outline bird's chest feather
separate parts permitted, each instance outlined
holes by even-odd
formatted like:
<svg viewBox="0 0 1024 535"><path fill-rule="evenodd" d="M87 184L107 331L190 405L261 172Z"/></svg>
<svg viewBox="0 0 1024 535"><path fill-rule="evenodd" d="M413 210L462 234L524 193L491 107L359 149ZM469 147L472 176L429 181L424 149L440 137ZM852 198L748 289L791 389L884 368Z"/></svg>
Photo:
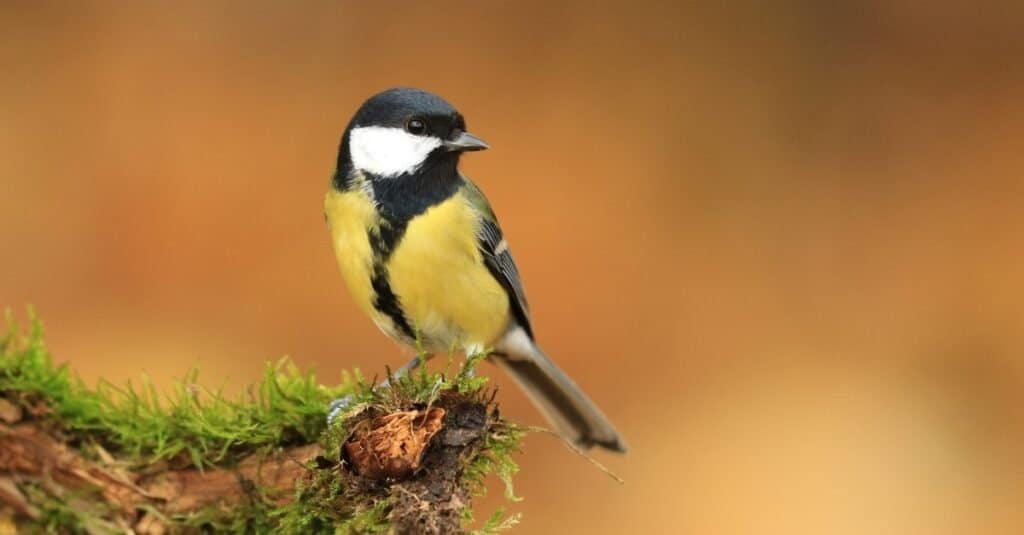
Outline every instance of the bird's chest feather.
<svg viewBox="0 0 1024 535"><path fill-rule="evenodd" d="M508 298L504 291L485 266L478 245L479 215L462 195L454 195L409 221L404 234L398 242L387 263L389 281L407 316L428 345L489 345L502 333L508 321Z"/></svg>
<svg viewBox="0 0 1024 535"><path fill-rule="evenodd" d="M375 201L364 191L357 189L344 192L332 189L325 199L325 210L339 267L350 293L358 305L389 336L407 342L411 341L396 322L396 310L389 310L379 292L385 283L397 300L397 311L405 322L419 335L424 346L435 352L470 346L481 348L491 345L503 332L509 320L509 306L507 294L485 266L477 242L480 215L461 195L455 195L426 209L398 227L402 228L388 252L381 250L379 235L395 230L396 224L382 222Z"/></svg>

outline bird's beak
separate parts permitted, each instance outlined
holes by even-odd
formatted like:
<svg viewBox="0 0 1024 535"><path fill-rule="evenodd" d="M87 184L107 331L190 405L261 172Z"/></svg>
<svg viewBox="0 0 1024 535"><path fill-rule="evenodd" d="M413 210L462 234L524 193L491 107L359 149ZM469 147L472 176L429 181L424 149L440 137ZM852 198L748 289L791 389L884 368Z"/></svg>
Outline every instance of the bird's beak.
<svg viewBox="0 0 1024 535"><path fill-rule="evenodd" d="M452 139L443 141L443 144L448 151L475 151L488 149L490 147L485 141L474 135L467 132L456 132Z"/></svg>

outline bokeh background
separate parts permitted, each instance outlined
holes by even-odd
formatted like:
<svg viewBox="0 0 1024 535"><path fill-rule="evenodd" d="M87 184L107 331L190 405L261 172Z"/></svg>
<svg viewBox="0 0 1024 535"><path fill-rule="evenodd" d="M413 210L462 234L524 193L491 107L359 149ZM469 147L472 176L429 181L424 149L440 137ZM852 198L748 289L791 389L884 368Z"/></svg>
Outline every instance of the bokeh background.
<svg viewBox="0 0 1024 535"><path fill-rule="evenodd" d="M523 533L895 533L906 534L1019 533L1024 521L1024 131L1024 4L1017 2L620 2L248 2L2 2L0 14L0 306L35 305L47 325L51 349L88 379L124 381L146 373L165 386L198 363L208 384L238 390L259 377L263 362L286 354L327 381L354 365L372 374L405 361L406 353L383 338L349 301L333 259L320 207L341 131L363 98L392 85L424 86L455 103L493 150L465 157L463 167L486 191L501 217L530 293L539 340L620 425L632 449L625 457L595 454L628 482L620 487L548 436L527 439L517 480ZM540 417L502 376L504 411L523 422L540 423ZM497 491L480 504L481 515L503 503Z"/></svg>

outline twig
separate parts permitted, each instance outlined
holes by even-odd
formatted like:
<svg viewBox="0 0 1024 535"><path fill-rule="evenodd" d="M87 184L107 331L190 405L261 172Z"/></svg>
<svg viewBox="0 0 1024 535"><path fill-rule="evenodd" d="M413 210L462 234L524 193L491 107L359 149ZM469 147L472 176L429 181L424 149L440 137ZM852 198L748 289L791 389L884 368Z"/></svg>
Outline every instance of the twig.
<svg viewBox="0 0 1024 535"><path fill-rule="evenodd" d="M537 432L542 433L556 437L569 449L579 455L619 484L625 484L625 481L611 470L592 457L586 452L578 447L566 438L558 433L549 429L539 426L523 426L522 428L529 432Z"/></svg>

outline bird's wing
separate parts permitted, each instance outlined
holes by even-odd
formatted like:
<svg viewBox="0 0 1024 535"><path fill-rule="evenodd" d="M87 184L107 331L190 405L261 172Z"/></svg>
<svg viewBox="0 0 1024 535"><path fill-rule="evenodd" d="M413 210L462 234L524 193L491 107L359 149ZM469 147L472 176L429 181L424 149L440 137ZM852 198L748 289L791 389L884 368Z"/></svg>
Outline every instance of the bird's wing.
<svg viewBox="0 0 1024 535"><path fill-rule="evenodd" d="M473 207L481 214L481 225L478 237L478 247L482 254L486 267L505 289L508 294L513 313L518 323L532 339L533 335L530 321L528 304L519 273L507 243L504 238L496 217L488 201L480 189L468 179L464 177L465 185L464 194Z"/></svg>

